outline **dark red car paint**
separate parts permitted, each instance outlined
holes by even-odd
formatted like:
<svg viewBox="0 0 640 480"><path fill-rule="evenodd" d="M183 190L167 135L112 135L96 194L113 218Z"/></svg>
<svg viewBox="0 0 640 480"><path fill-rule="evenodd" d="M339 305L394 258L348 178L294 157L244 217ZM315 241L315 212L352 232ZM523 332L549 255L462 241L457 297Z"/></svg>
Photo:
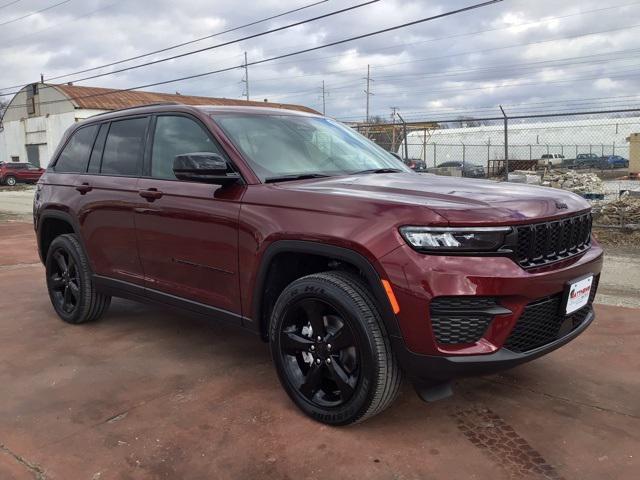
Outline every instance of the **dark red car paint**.
<svg viewBox="0 0 640 480"><path fill-rule="evenodd" d="M306 241L348 249L366 258L380 279L388 279L401 307L397 317L401 337L400 344L416 354L444 356L490 354L499 350L528 301L563 291L566 283L587 273L598 274L602 266L602 250L595 241L585 253L543 268L526 271L509 258L442 255L425 255L410 248L397 231L403 225L460 226L514 225L567 217L591 209L587 201L565 191L484 181L410 173L346 176L268 184L263 185L209 115L224 112L225 108L196 108L180 106L145 107L143 113L180 112L197 117L214 135L244 178L244 183L227 187L178 181L82 174L59 174L50 169L41 179L35 205L36 229L44 211L62 211L76 220L95 275L121 280L208 305L237 315L245 327L258 330L255 302L261 265L269 246L280 240ZM498 295L513 313L496 319L479 343L445 348L435 342L429 323L429 301L439 295ZM151 189L161 192L161 197L150 201L139 193ZM106 115L92 121L104 121L121 116L126 112ZM259 114L269 109L234 108L248 113Z"/></svg>
<svg viewBox="0 0 640 480"><path fill-rule="evenodd" d="M29 168L29 164L8 162L2 162L0 165L0 185L4 183L7 177L11 176L15 178L17 182L26 183L36 183L44 173L46 169L33 167Z"/></svg>

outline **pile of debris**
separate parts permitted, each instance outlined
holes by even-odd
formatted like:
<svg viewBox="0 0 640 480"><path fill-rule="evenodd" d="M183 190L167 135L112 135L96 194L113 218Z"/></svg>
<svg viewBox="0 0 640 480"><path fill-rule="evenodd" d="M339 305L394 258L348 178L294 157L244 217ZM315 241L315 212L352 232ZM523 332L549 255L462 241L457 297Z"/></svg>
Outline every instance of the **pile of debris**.
<svg viewBox="0 0 640 480"><path fill-rule="evenodd" d="M584 194L588 193L595 194L606 194L604 182L594 173L579 173L573 170L564 171L552 170L548 170L544 172L541 185L556 188L568 190L578 194Z"/></svg>
<svg viewBox="0 0 640 480"><path fill-rule="evenodd" d="M627 193L621 196L618 200L600 204L594 207L594 223L601 225L605 225L628 226L633 225L640 226L640 197L630 195Z"/></svg>

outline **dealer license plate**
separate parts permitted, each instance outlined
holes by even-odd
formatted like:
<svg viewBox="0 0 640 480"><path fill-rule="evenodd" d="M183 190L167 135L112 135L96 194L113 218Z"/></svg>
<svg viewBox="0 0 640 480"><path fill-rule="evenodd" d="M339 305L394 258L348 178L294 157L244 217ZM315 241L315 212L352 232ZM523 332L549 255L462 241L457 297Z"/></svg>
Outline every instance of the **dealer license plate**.
<svg viewBox="0 0 640 480"><path fill-rule="evenodd" d="M584 307L588 303L593 282L593 275L570 284L567 297L565 313L568 315Z"/></svg>

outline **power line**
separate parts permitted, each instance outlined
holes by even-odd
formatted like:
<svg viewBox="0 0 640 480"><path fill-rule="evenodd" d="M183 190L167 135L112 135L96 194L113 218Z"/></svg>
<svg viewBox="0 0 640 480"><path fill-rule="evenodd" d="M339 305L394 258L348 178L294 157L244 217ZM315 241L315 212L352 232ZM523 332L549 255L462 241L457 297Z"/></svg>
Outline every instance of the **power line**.
<svg viewBox="0 0 640 480"><path fill-rule="evenodd" d="M122 0L118 0L112 3L88 12L77 16L72 18L67 21L61 22L39 30L23 35L16 37L12 37L13 42L3 42L0 46L0 48L4 48L18 44L20 40L34 36L35 36L43 32L48 31L90 16L101 11L111 8L115 5L122 2ZM18 85L5 88L16 88L21 87L25 84Z"/></svg>
<svg viewBox="0 0 640 480"><path fill-rule="evenodd" d="M24 15L4 22L0 23L0 27L1 26L7 25L27 18L32 16L57 7L73 1L74 0L63 0L63 1L42 9ZM8 4L4 6L9 6Z"/></svg>
<svg viewBox="0 0 640 480"><path fill-rule="evenodd" d="M471 36L514 28L513 24L508 26L472 32L458 34L435 38L414 42L401 43L394 45L370 50L376 52L403 47L416 45L455 38ZM520 28L533 25L537 25L543 21L560 20L576 16L608 10L632 6L640 5L640 1L626 4L584 11L568 15L552 17L547 17L543 20L516 25ZM348 54L341 54L305 60L298 60L299 63L309 61L318 62L319 60L339 58ZM308 74L289 77L287 78L301 78L307 76L322 76L326 73L319 73L317 74ZM281 77L262 78L259 82L270 81L280 81ZM590 35L602 33L609 33L620 29L617 28L600 32L593 32L586 35ZM340 73L359 70L359 67L349 69L345 69L331 73ZM585 35L581 34L581 35L549 40L550 41L578 38ZM431 57L423 60L430 60L434 58L447 58L450 56L442 56L440 57ZM378 68L385 68L388 66L394 66L399 64L389 64L386 66L375 66ZM531 44L524 44L522 45L515 45L512 47L527 46ZM623 27L622 29L638 27L634 25L630 27ZM477 52L465 52L462 54L473 53L479 53ZM480 52L491 51L491 49L482 51ZM411 63L413 62L404 62L400 64ZM281 64L290 62L277 62ZM503 48L513 48L511 47L500 47Z"/></svg>
<svg viewBox="0 0 640 480"><path fill-rule="evenodd" d="M20 2L21 0L14 0L2 5L0 5L0 9L2 9L4 8Z"/></svg>
<svg viewBox="0 0 640 480"><path fill-rule="evenodd" d="M55 80L70 76L97 70L108 67L117 65L142 58L172 50L188 45L219 36L262 23L294 13L328 2L330 0L321 0L306 5L277 14L245 24L227 29L219 32L195 39L166 47L160 49L102 65L81 70L74 72L56 76L49 78L48 81ZM25 85L21 84L9 88L16 88Z"/></svg>
<svg viewBox="0 0 640 480"><path fill-rule="evenodd" d="M367 0L369 1L352 6L300 21L283 26L260 32L218 44L174 55L160 59L154 60L139 64L89 76L72 80L75 82L79 82L124 72L165 62L230 45L288 29L304 24L316 21L379 2L381 0ZM70 76L84 72L80 71L56 76L46 80L48 81ZM87 71L106 67L102 66L84 70ZM5 87L8 88L16 88L14 87Z"/></svg>
<svg viewBox="0 0 640 480"><path fill-rule="evenodd" d="M366 38L415 25L435 20L489 6L504 1L502 0L491 0L475 4L465 7L394 26L332 42L317 46L246 63L248 66L257 65L314 51ZM173 79L151 83L125 89L121 89L118 91L127 91L146 88L178 82L207 76L237 69L243 67L243 64L216 70L195 74ZM108 95L114 93L113 91L105 92L77 97L70 97L71 100ZM46 102L40 102L40 105L63 102L69 99L62 100L54 100ZM27 106L23 104L21 105L10 105L6 108L15 108Z"/></svg>

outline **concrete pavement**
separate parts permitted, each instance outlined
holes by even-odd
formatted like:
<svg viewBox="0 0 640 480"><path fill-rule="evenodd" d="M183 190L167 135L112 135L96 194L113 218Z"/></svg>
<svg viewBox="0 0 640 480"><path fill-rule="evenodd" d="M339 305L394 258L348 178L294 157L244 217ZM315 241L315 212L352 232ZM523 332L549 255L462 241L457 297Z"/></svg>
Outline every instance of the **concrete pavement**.
<svg viewBox="0 0 640 480"><path fill-rule="evenodd" d="M407 384L392 409L362 424L346 428L330 428L309 420L294 407L278 383L266 345L250 335L212 322L207 324L165 309L118 300L97 324L69 326L57 318L50 306L30 224L0 223L0 479L256 479L333 478L416 479L433 478L635 479L640 465L640 310L597 305L597 321L578 339L554 353L501 375L457 381L453 398L431 404L422 403Z"/></svg>

